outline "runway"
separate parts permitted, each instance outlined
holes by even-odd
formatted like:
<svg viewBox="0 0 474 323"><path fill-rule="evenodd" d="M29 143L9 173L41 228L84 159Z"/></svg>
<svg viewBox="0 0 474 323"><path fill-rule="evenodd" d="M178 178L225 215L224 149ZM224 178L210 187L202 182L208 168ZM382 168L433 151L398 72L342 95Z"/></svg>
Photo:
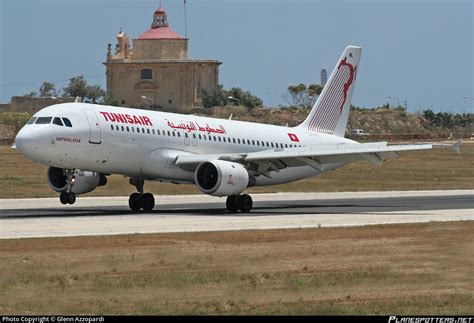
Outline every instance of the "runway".
<svg viewBox="0 0 474 323"><path fill-rule="evenodd" d="M251 213L244 214L240 213L230 214L225 210L225 198L218 198L202 195L172 196L155 196L156 206L152 212L132 213L128 207L128 197L78 197L76 205L62 206L57 198L35 199L0 199L0 239L11 238L19 238L150 233L270 229L356 226L382 224L447 221L474 220L474 190L455 190L453 191L415 191L340 193L291 193L253 194L254 206Z"/></svg>

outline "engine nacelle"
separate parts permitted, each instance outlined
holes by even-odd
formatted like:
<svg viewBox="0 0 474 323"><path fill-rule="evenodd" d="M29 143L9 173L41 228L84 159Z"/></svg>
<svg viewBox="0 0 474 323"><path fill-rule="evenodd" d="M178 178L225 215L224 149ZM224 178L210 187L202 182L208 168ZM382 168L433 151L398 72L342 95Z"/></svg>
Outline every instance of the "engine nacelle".
<svg viewBox="0 0 474 323"><path fill-rule="evenodd" d="M95 172L88 171L76 170L74 174L74 183L71 190L73 192L76 194L81 194L93 191L97 186L104 186L107 182L107 178L102 174ZM49 167L47 172L48 184L54 191L59 192L65 192L67 189L67 176L65 170L59 168L53 167Z"/></svg>
<svg viewBox="0 0 474 323"><path fill-rule="evenodd" d="M240 164L232 162L220 160L213 160L211 161L203 162L196 167L195 176L195 181L196 185L200 191L206 194L214 196L228 196L242 193L249 183L249 175L245 167Z"/></svg>

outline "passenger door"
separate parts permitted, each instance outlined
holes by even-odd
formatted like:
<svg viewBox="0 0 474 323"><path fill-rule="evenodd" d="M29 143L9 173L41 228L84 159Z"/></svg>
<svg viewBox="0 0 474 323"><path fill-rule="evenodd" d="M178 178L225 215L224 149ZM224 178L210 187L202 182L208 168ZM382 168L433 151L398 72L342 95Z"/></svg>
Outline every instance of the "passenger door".
<svg viewBox="0 0 474 323"><path fill-rule="evenodd" d="M91 110L83 110L86 116L87 121L88 121L90 132L90 136L89 143L94 144L101 144L101 129L99 119L95 111Z"/></svg>

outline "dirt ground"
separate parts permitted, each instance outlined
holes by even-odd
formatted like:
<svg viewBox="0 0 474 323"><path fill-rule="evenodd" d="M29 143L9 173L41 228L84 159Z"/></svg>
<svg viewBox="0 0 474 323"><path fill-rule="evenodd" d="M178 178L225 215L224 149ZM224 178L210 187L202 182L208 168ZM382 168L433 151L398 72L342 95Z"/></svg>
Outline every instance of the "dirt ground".
<svg viewBox="0 0 474 323"><path fill-rule="evenodd" d="M242 314L417 314L433 315L474 314L474 222L457 222L372 226L365 227L169 234L0 240L0 313L7 314Z"/></svg>
<svg viewBox="0 0 474 323"><path fill-rule="evenodd" d="M291 191L314 192L349 191L423 190L438 189L474 189L474 143L465 142L461 146L462 155L457 155L450 149L436 149L429 151L403 152L399 158L387 160L382 166L376 166L367 162L356 162L335 171L326 173L322 175L283 185L252 188L247 192L272 192ZM58 194L51 190L47 183L46 175L47 167L28 160L19 153L8 146L0 146L0 198L41 197L56 197ZM135 188L128 184L128 180L122 176L111 175L106 186L98 188L85 196L125 196L134 192ZM146 190L158 195L179 194L202 194L192 185L181 185L153 182L147 182L145 186Z"/></svg>

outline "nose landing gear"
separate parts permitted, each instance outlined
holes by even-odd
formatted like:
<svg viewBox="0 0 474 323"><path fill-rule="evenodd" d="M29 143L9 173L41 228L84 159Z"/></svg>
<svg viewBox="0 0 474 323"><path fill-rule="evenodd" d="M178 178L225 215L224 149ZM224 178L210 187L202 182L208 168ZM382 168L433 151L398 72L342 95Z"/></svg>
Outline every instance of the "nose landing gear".
<svg viewBox="0 0 474 323"><path fill-rule="evenodd" d="M150 193L143 193L144 179L130 178L130 183L136 187L138 192L131 194L129 198L129 205L130 209L134 211L138 211L142 209L146 211L151 211L155 205L155 201L154 196Z"/></svg>
<svg viewBox="0 0 474 323"><path fill-rule="evenodd" d="M61 192L60 197L60 202L63 204L74 204L76 201L76 195L72 190L75 180L75 170L65 170L65 174L67 178L66 184L67 182L66 190L65 192Z"/></svg>

